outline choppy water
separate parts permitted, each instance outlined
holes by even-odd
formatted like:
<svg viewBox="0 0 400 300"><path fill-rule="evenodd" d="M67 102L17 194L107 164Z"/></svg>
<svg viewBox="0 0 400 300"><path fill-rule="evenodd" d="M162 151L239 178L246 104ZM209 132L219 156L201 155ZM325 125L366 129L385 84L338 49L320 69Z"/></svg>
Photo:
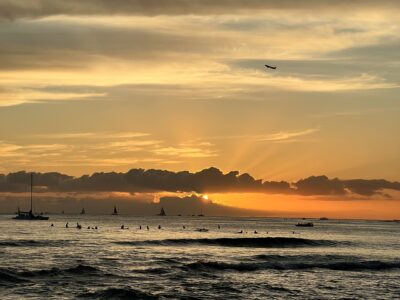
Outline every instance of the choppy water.
<svg viewBox="0 0 400 300"><path fill-rule="evenodd" d="M36 298L41 299L262 299L400 299L400 224L392 222L354 221L314 221L315 228L301 228L293 227L299 220L257 218L159 217L89 216L51 216L50 221L12 221L10 216L0 216L0 299ZM196 232L196 228L207 228L210 232ZM80 230L75 228L77 220L84 227ZM120 230L122 224L130 229ZM64 228L67 221L71 228ZM86 229L97 225L98 229Z"/></svg>

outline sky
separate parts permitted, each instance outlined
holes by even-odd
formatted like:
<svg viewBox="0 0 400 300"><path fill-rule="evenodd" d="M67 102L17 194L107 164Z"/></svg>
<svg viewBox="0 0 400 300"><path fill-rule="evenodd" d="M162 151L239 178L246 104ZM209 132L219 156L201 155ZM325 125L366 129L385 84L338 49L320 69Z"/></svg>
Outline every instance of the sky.
<svg viewBox="0 0 400 300"><path fill-rule="evenodd" d="M0 173L5 174L21 171L58 172L76 177L97 172L126 172L135 168L197 172L214 166L225 174L235 170L266 181L288 182L296 191L299 180L323 175L331 179L381 179L394 183L400 180L400 140L397 135L400 124L400 25L398 21L400 6L399 1L250 0L246 1L170 0L89 0L85 1L37 0L0 0ZM219 204L283 215L329 215L334 217L399 218L400 200L397 189L380 187L371 194L359 194L345 186L346 193L324 192L317 188L307 195L299 191L287 193L255 190L239 191L226 189L215 191L173 191L183 198L208 193L207 197ZM263 64L277 66L276 70L266 69ZM12 190L2 189L3 193L16 193ZM2 195L3 203L11 195ZM108 192L121 192L112 187Z"/></svg>

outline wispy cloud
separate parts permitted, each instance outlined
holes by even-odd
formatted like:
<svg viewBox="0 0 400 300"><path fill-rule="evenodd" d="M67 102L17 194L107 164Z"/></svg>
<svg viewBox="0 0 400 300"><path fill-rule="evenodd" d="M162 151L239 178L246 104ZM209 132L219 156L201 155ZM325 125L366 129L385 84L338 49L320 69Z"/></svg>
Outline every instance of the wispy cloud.
<svg viewBox="0 0 400 300"><path fill-rule="evenodd" d="M257 140L255 141L262 142L266 142L271 141L269 142L280 141L284 141L291 140L291 139L303 136L309 135L318 131L320 131L317 129L305 129L307 130L299 131L285 131L287 132L282 131L277 133L272 134L263 136L255 139Z"/></svg>
<svg viewBox="0 0 400 300"><path fill-rule="evenodd" d="M125 132L82 132L68 133L62 132L58 133L38 134L34 135L34 137L44 139L121 139L138 138L150 136L150 133L134 132Z"/></svg>
<svg viewBox="0 0 400 300"><path fill-rule="evenodd" d="M25 103L31 103L47 101L74 100L81 100L86 98L97 97L101 97L105 95L104 93L82 93L78 92L70 93L50 92L38 91L30 89L24 89L13 88L5 90L0 91L0 106L10 106L17 105Z"/></svg>
<svg viewBox="0 0 400 300"><path fill-rule="evenodd" d="M217 151L208 149L191 147L180 146L178 147L166 147L155 149L153 152L158 155L162 155L179 157L186 158L202 158L213 157L218 156Z"/></svg>

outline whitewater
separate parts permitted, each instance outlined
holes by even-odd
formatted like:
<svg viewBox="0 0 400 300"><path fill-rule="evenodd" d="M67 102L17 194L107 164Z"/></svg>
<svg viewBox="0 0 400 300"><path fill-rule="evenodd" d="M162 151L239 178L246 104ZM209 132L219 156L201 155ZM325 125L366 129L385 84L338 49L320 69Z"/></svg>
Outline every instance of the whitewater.
<svg viewBox="0 0 400 300"><path fill-rule="evenodd" d="M234 299L400 299L400 224L396 222L351 220L311 220L315 226L311 228L300 228L293 225L304 220L275 218L186 217L170 216L137 217L129 216L52 215L48 221L13 221L11 215L0 215L0 299ZM76 222L82 225L82 229L76 229Z"/></svg>

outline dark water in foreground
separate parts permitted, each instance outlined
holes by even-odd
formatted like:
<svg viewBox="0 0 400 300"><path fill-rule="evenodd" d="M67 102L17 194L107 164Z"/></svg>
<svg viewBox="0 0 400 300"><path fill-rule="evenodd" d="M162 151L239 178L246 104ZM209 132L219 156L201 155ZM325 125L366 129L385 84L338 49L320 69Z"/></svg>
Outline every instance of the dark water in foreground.
<svg viewBox="0 0 400 300"><path fill-rule="evenodd" d="M400 299L400 224L392 222L352 221L315 221L315 228L300 228L294 227L298 220L239 218L134 217L114 216L51 216L50 221L13 221L10 216L0 216L0 299L164 299ZM210 232L196 232L195 228L208 228ZM80 230L74 228L77 221L84 227ZM86 228L96 225L100 228L96 230ZM130 229L120 230L121 223ZM70 228L65 228L66 221L70 223ZM56 227L48 227L52 222ZM162 230L156 229L160 223ZM244 233L238 234L241 229Z"/></svg>

